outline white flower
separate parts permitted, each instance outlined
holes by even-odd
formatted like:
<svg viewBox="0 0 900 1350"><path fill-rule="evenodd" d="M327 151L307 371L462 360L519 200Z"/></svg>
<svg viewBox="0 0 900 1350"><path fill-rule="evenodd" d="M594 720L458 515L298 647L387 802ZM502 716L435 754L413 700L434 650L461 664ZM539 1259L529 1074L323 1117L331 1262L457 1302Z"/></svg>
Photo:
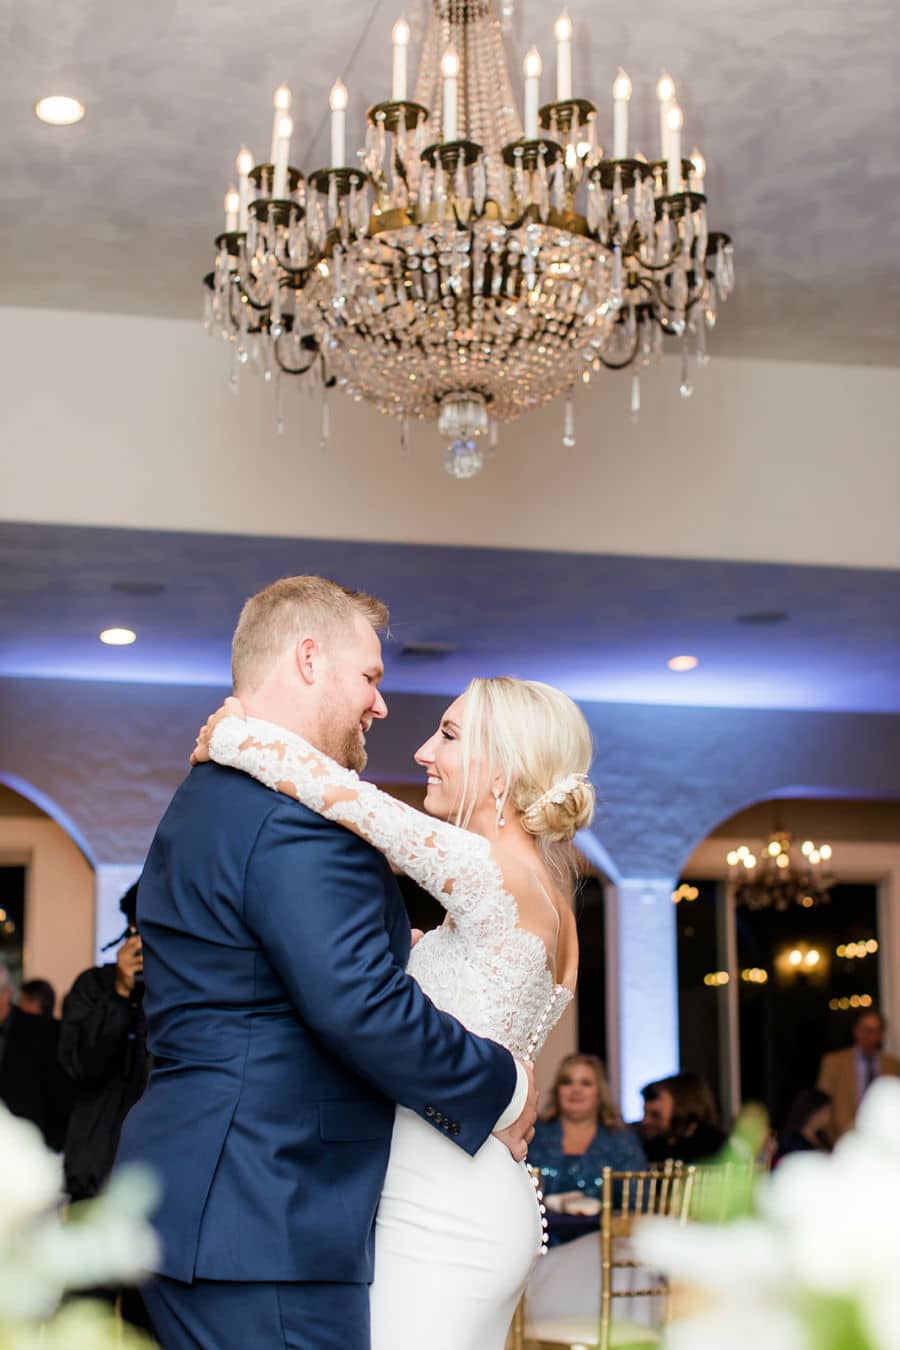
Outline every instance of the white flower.
<svg viewBox="0 0 900 1350"><path fill-rule="evenodd" d="M156 1198L157 1186L141 1169L122 1169L105 1194L93 1201L72 1207L64 1224L58 1211L62 1180L61 1161L46 1149L38 1129L0 1109L0 1350L29 1346L30 1327L51 1317L67 1290L135 1281L154 1267L159 1256L157 1240L144 1218ZM77 1344L101 1346L99 1338L91 1343L87 1321L71 1320L67 1311L64 1326L78 1329L80 1338L40 1340L41 1350L76 1350Z"/></svg>
<svg viewBox="0 0 900 1350"><path fill-rule="evenodd" d="M672 1325L666 1340L667 1350L760 1350L815 1350L816 1333L807 1322L814 1313L845 1308L867 1340L860 1350L899 1350L900 1334L900 1079L882 1078L870 1088L859 1113L857 1128L842 1140L831 1156L809 1154L789 1156L759 1190L759 1216L716 1227L700 1224L679 1225L669 1220L651 1220L641 1225L634 1242L646 1263L711 1296L705 1306Z"/></svg>
<svg viewBox="0 0 900 1350"><path fill-rule="evenodd" d="M39 1130L30 1122L17 1118L0 1105L0 1248L25 1221L45 1212L60 1201L62 1190L62 1160L46 1150Z"/></svg>

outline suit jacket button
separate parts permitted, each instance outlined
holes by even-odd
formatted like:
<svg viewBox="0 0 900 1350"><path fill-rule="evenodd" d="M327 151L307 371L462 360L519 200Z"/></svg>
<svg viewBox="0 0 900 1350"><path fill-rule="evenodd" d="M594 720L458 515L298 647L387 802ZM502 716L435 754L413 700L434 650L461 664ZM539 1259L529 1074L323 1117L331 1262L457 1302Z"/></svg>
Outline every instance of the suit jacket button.
<svg viewBox="0 0 900 1350"><path fill-rule="evenodd" d="M426 1106L424 1112L427 1117L431 1118L435 1117L436 1113L434 1108L430 1106Z"/></svg>
<svg viewBox="0 0 900 1350"><path fill-rule="evenodd" d="M450 1133L455 1136L459 1135L460 1131L460 1126L455 1122L450 1125Z"/></svg>

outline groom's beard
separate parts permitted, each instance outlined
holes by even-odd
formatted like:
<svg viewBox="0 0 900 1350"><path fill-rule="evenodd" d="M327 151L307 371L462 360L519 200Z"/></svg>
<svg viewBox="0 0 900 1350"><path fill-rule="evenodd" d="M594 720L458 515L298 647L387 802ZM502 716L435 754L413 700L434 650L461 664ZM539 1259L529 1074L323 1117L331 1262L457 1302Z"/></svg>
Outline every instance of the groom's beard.
<svg viewBox="0 0 900 1350"><path fill-rule="evenodd" d="M321 724L318 742L319 748L342 766L361 773L367 762L367 754L359 720L350 728L333 719Z"/></svg>

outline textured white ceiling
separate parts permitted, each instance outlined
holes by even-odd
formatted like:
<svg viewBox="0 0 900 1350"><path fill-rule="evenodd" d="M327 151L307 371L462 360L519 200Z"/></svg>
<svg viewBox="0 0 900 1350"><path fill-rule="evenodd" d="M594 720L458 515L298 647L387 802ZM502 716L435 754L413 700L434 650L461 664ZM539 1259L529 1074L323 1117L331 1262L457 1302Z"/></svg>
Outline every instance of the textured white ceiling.
<svg viewBox="0 0 900 1350"><path fill-rule="evenodd" d="M286 78L297 98L293 162L307 170L326 160L327 89L339 73L351 89L350 132L361 139L365 108L390 89L390 30L401 0L345 0L327 5L306 0L152 0L32 0L16 5L7 0L2 25L0 181L5 217L17 243L4 251L3 304L191 317L201 310L200 278L212 263L212 236L220 227L222 198L240 142L267 158L273 88ZM896 365L900 282L900 140L897 133L900 17L896 0L644 0L638 5L598 5L595 0L568 0L576 32L575 92L595 99L608 133L611 83L620 62L633 80L632 123L638 148L655 153L655 81L663 64L674 74L685 113L685 148L698 144L708 159L712 225L735 234L740 289L722 315L713 346L722 354ZM518 91L521 54L534 40L545 54L544 97L553 87L552 4L520 0L509 44ZM74 129L47 128L31 113L35 99L50 92L72 93L88 105L87 119ZM415 32L421 32L427 0L406 0Z"/></svg>

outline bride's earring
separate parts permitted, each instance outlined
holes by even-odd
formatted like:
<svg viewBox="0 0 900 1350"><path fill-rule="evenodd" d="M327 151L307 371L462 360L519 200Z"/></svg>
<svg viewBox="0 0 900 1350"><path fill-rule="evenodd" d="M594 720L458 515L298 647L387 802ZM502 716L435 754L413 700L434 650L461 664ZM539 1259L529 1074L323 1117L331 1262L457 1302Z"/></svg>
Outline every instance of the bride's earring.
<svg viewBox="0 0 900 1350"><path fill-rule="evenodd" d="M499 789L495 788L492 793L495 801L496 817L497 826L501 828L505 826L506 822L503 812L502 799L502 795Z"/></svg>

